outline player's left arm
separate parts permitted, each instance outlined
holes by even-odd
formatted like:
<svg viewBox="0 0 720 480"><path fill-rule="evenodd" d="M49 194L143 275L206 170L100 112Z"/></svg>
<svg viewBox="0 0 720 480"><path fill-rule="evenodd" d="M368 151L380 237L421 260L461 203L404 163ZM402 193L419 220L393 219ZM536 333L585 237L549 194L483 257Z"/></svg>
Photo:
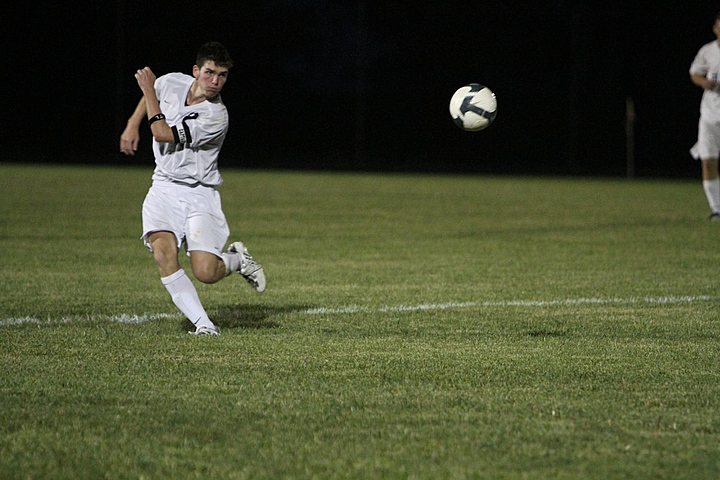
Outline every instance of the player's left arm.
<svg viewBox="0 0 720 480"><path fill-rule="evenodd" d="M144 96L147 117L153 137L159 142L164 143L169 143L174 141L174 136L171 127L168 125L160 108L155 87L156 76L148 66L136 72L135 77Z"/></svg>
<svg viewBox="0 0 720 480"><path fill-rule="evenodd" d="M128 121L126 127L122 133L120 139L120 151L127 155L134 155L138 148L140 139L139 128L142 120L146 114L145 101L142 97Z"/></svg>

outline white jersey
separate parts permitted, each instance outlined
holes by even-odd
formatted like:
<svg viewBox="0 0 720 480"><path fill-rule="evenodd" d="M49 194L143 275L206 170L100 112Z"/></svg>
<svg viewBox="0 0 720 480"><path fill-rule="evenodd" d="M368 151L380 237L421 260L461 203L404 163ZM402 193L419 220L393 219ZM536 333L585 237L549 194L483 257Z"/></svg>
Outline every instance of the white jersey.
<svg viewBox="0 0 720 480"><path fill-rule="evenodd" d="M181 73L170 73L156 79L155 88L162 112L166 117L166 121L171 128L175 139L174 143L161 143L153 139L153 148L156 165L152 180L177 182L192 185L200 184L208 186L218 186L223 182L217 166L219 154L229 126L229 116L220 96L212 101L207 100L195 105L187 106L186 101L190 87L194 80L192 76Z"/></svg>
<svg viewBox="0 0 720 480"><path fill-rule="evenodd" d="M717 41L713 41L702 46L698 52L690 68L690 74L697 74L720 83L720 46ZM700 112L702 117L710 121L720 121L720 85L714 90L704 90L700 106Z"/></svg>

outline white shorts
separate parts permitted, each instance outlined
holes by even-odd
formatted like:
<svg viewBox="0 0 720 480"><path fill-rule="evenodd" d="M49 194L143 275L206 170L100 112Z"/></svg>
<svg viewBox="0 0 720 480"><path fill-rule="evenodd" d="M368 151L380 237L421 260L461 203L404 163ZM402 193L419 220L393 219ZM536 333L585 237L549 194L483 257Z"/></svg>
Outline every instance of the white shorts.
<svg viewBox="0 0 720 480"><path fill-rule="evenodd" d="M144 201L142 209L143 234L141 238L149 249L148 236L152 232L165 231L172 232L176 237L178 248L185 242L187 253L195 250L208 252L220 256L229 236L229 230L221 205L219 192L213 188L200 185L190 186L167 182L156 182L151 185Z"/></svg>
<svg viewBox="0 0 720 480"><path fill-rule="evenodd" d="M720 122L715 122L706 120L701 117L698 124L698 139L696 144L691 148L690 153L692 157L699 160L704 159L717 159L720 153Z"/></svg>

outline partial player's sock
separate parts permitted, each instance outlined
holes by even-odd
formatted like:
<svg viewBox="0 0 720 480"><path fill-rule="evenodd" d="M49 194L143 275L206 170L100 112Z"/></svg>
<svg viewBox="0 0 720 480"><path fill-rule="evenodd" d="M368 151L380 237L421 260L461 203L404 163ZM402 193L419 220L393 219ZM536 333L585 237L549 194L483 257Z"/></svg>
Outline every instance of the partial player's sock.
<svg viewBox="0 0 720 480"><path fill-rule="evenodd" d="M710 180L703 180L702 184L710 208L713 213L717 213L720 212L720 179L716 179Z"/></svg>
<svg viewBox="0 0 720 480"><path fill-rule="evenodd" d="M239 270L240 268L241 256L239 253L231 252L225 252L220 255L226 267L226 276L230 275L230 274Z"/></svg>
<svg viewBox="0 0 720 480"><path fill-rule="evenodd" d="M195 287L182 268L176 272L166 277L161 277L161 281L171 296L173 301L180 311L197 327L205 326L210 327L214 327L214 325L207 315L201 303Z"/></svg>

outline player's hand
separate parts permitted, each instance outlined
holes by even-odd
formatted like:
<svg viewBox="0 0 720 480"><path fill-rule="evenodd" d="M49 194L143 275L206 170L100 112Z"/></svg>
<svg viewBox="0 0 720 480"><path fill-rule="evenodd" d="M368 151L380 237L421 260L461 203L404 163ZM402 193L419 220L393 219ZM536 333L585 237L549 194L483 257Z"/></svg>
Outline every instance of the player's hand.
<svg viewBox="0 0 720 480"><path fill-rule="evenodd" d="M156 76L149 67L145 67L136 71L135 77L141 90L145 92L150 89L153 89L156 78Z"/></svg>
<svg viewBox="0 0 720 480"><path fill-rule="evenodd" d="M120 150L122 154L133 156L136 152L138 148L140 137L138 130L128 126L121 135L120 140Z"/></svg>

